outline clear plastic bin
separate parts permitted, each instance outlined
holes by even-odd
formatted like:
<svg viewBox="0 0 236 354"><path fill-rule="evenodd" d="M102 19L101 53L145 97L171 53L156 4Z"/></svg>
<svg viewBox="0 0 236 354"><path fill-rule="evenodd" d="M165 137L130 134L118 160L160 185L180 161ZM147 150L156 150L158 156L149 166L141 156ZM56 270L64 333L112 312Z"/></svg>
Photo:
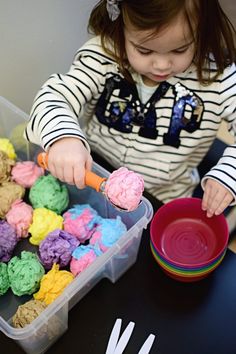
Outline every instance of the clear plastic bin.
<svg viewBox="0 0 236 354"><path fill-rule="evenodd" d="M23 349L26 353L33 354L43 353L68 329L68 313L71 308L91 290L98 281L105 277L109 278L113 283L135 263L141 239L143 229L147 226L153 215L153 209L151 204L145 197L136 211L128 213L120 212L109 204L103 195L88 187L80 191L72 186L68 186L70 197L70 207L74 204L88 203L97 210L100 215L107 218L112 218L120 215L128 230L115 245L102 255L97 258L90 266L74 279L74 280L55 301L51 304L29 325L21 329L17 329L12 326L12 317L16 311L19 305L24 303L32 298L31 296L16 297L9 289L6 295L0 296L0 330L7 336L15 340ZM23 112L5 99L0 96L0 137L6 137L10 139L16 150L18 159L25 160L35 160L40 148L26 142L22 135L28 116ZM29 243L28 240L21 240L14 254L18 255L23 249L36 252L37 248ZM98 174L105 177L109 176L109 172L95 163L92 169Z"/></svg>

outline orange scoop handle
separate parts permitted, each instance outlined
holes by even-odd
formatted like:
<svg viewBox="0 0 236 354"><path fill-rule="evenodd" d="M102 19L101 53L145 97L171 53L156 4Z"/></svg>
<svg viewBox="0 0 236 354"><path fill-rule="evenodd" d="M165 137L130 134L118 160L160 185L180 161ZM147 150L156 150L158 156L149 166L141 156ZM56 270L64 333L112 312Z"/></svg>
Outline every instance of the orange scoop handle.
<svg viewBox="0 0 236 354"><path fill-rule="evenodd" d="M87 170L85 170L85 185L88 186L92 187L94 189L98 192L100 192L101 184L107 179L98 175L91 171ZM45 169L48 169L48 154L44 152L38 154L37 159L38 165Z"/></svg>
<svg viewBox="0 0 236 354"><path fill-rule="evenodd" d="M48 169L48 154L44 152L40 153L39 153L37 157L37 162L39 166L46 170Z"/></svg>
<svg viewBox="0 0 236 354"><path fill-rule="evenodd" d="M101 192L101 186L103 182L107 180L106 178L99 176L93 172L89 170L85 170L85 185L88 186L92 187L94 189L98 192Z"/></svg>

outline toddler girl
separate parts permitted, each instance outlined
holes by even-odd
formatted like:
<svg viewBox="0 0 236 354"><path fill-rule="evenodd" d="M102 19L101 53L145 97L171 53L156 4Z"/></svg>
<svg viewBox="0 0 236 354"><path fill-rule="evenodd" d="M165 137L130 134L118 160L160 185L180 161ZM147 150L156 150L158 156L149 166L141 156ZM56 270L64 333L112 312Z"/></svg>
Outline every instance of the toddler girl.
<svg viewBox="0 0 236 354"><path fill-rule="evenodd" d="M175 198L191 196L195 187L199 182L197 167L213 143L222 120L226 120L230 132L235 135L236 129L236 78L234 37L235 33L232 25L224 13L217 0L122 0L102 0L97 3L90 16L89 27L94 36L78 50L70 69L66 74L55 74L50 77L36 96L32 109L31 117L25 132L27 139L43 147L48 153L48 167L54 177L83 189L85 169L91 169L92 159L90 153L91 149L102 156L116 168L124 166L139 173L144 177L146 190L164 203ZM202 185L204 191L202 206L209 217L215 214L220 214L229 205L235 204L236 194L236 145L227 147L221 159L203 178Z"/></svg>

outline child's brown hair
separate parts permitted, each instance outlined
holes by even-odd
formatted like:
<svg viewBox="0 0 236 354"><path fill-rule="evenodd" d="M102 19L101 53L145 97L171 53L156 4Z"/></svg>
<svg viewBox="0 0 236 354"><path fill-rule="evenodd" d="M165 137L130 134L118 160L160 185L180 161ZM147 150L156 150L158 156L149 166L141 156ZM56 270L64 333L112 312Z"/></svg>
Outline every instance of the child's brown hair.
<svg viewBox="0 0 236 354"><path fill-rule="evenodd" d="M208 84L215 80L223 71L227 65L232 64L236 60L235 37L235 30L232 24L222 9L218 0L134 0L122 0L118 2L121 13L115 21L110 20L106 7L107 0L101 0L94 8L90 16L88 27L95 35L101 35L102 44L105 51L113 57L119 65L121 71L127 79L131 79L126 69L128 64L125 49L124 28L125 24L129 23L138 30L151 30L154 36L161 29L169 24L179 13L183 12L189 25L189 27L195 41L195 53L194 62L197 68L198 78L201 83ZM210 64L210 54L212 54L215 60L217 68L214 76L210 76L208 68ZM110 49L114 47L114 50Z"/></svg>

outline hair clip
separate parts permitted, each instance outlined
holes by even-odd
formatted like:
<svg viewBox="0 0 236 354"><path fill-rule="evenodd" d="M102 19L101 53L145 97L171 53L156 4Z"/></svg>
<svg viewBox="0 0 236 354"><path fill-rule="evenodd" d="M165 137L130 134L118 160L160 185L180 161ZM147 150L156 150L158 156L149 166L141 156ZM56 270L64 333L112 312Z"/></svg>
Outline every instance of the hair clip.
<svg viewBox="0 0 236 354"><path fill-rule="evenodd" d="M118 3L123 0L107 0L106 8L110 19L112 21L114 21L119 17L120 13L119 5Z"/></svg>

